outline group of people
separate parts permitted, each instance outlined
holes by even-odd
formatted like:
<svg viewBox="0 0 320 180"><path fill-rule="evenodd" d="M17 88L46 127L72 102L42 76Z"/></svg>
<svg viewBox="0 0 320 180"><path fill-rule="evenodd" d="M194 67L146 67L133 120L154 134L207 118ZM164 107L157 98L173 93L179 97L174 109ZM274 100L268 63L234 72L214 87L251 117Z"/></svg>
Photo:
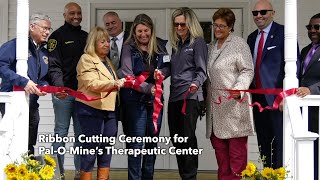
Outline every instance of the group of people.
<svg viewBox="0 0 320 180"><path fill-rule="evenodd" d="M117 137L118 121L122 122L124 133L131 137L158 137L161 129L163 109L160 111L157 121L157 132L153 118L156 83L161 77L171 77L170 92L168 107L168 122L171 139L175 136L188 137L187 143L171 142L178 149L198 148L195 132L198 118L202 112L200 101L206 101L206 136L210 139L215 152L218 165L218 180L240 179L241 171L245 169L247 162L247 151L248 136L257 134L261 155L266 157L264 166L276 168L283 166L282 153L283 139L283 113L279 110L265 110L260 113L258 108L249 106L245 103L238 103L239 99L246 98L249 102L258 102L263 106L272 106L276 96L245 93L238 91L221 91L221 89L238 90L274 88L282 88L284 76L284 26L273 21L275 12L271 3L266 0L258 0L253 8L252 13L257 29L247 37L247 41L233 33L236 17L230 8L219 8L212 16L212 27L214 35L214 41L207 45L204 39L200 22L192 9L186 7L178 8L171 15L170 44L173 50L170 56L166 48L167 41L157 37L154 23L148 15L140 14L135 17L129 34L124 34L121 20L116 12L108 12L103 17L104 27L93 27L88 34L81 29L82 14L80 5L73 2L66 4L63 15L66 23L51 34L51 19L46 15L37 13L30 17L29 42L28 78L16 74L15 38L0 47L0 75L2 79L1 92L12 91L13 86L23 87L30 96L29 105L29 153L33 155L37 137L39 120L38 97L47 94L39 90L38 86L50 85L60 87L67 87L101 99L93 101L86 101L70 96L65 91L52 94L52 99L55 116L54 134L63 137L67 136L71 118L76 139L81 134L89 136ZM319 94L320 76L316 74L320 56L320 13L311 18L307 28L309 37L312 42L302 50L297 66L300 85L296 96L303 97L310 94ZM103 142L91 142L81 143L77 142L73 145L89 149L104 149L103 153L75 155L74 159L75 169L75 179L91 179L93 167L97 163L97 179L108 179L112 155L106 152L105 147L113 145ZM137 155L128 155L128 180L153 179L156 154ZM198 155L176 155L180 175L182 180L197 179ZM127 142L126 149L151 149L158 147L156 143ZM318 132L318 109L312 108L309 118L309 129L314 132ZM142 82L129 87L126 76L138 77L143 75L147 78ZM58 155L59 168L62 175L64 174L64 155ZM233 98L218 105L212 102L224 96ZM53 146L54 150L66 144L55 142ZM206 80L207 94L205 98L202 88ZM5 107L1 103L1 114L5 113ZM185 114L181 111L185 107Z"/></svg>

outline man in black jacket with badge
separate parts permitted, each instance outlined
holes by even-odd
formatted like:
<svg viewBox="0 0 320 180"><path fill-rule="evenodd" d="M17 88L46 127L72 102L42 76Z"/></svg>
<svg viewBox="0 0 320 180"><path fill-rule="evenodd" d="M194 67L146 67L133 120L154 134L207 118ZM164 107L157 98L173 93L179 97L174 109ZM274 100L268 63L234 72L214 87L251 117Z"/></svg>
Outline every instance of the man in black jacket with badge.
<svg viewBox="0 0 320 180"><path fill-rule="evenodd" d="M76 67L85 47L87 36L87 32L81 30L82 13L81 8L77 3L71 2L65 5L63 15L65 20L65 24L55 31L53 32L48 41L49 61L49 71L48 69L51 85L59 87L67 87L77 91ZM77 141L78 137L81 132L79 123L76 116L74 109L75 98L63 92L60 92L53 95L52 99L55 116L55 122L54 133L60 137L67 137L71 116L73 120L74 134L76 141ZM74 162L76 171L75 175L75 179L80 179L80 155L74 155ZM58 154L59 167L62 177L64 174L64 156ZM61 142L54 142L53 145L54 150L56 150L60 147L64 147L66 145ZM79 142L74 142L74 146L79 146Z"/></svg>

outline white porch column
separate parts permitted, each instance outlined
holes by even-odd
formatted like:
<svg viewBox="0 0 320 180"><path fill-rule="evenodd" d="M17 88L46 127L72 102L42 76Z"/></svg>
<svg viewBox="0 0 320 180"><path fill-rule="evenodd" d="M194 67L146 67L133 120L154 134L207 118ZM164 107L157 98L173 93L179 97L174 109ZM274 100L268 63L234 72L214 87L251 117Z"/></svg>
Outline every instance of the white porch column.
<svg viewBox="0 0 320 180"><path fill-rule="evenodd" d="M17 61L16 68L16 73L29 79L27 73L28 69L28 65L27 63L29 55L28 45L29 27L29 0L17 0L17 29L16 56ZM29 120L29 116L28 116L24 116L28 118L24 118L23 121L26 121L20 124L24 125L25 131L21 131L20 133L24 134L24 139L21 139L21 152L25 153L28 149ZM29 114L29 108L27 111L27 115ZM14 92L17 93L26 93L24 92Z"/></svg>
<svg viewBox="0 0 320 180"><path fill-rule="evenodd" d="M28 58L28 41L29 21L29 1L27 0L17 0L17 34L16 53L17 63L16 68L17 74L18 74L27 78L28 78L27 74L28 66L27 62Z"/></svg>
<svg viewBox="0 0 320 180"><path fill-rule="evenodd" d="M1 126L0 131L1 148L0 151L0 179L7 179L4 173L4 169L8 163L12 163L17 160L19 161L22 154L27 152L28 147L29 112L28 103L26 97L25 92L12 92L10 93L1 93L2 97L5 97L9 100L1 102L6 102L6 112L4 116L0 121ZM27 77L28 63L27 65L28 55L28 41L29 19L29 0L17 0L17 28L16 57L17 61L16 70L17 74L22 76Z"/></svg>
<svg viewBox="0 0 320 180"><path fill-rule="evenodd" d="M285 72L284 87L285 91L287 89L294 88L298 87L298 80L296 77L297 68L296 64L297 58L297 10L297 4L296 0L286 0L285 3L285 63L286 61L285 68Z"/></svg>
<svg viewBox="0 0 320 180"><path fill-rule="evenodd" d="M297 58L297 4L296 0L285 0L285 69L284 88L285 90L298 87L298 80L296 77L297 68L296 64ZM293 177L295 179L294 175L295 175L294 145L294 140L292 136L292 130L289 116L288 109L285 109L284 115L283 138L283 162L289 172L289 177Z"/></svg>

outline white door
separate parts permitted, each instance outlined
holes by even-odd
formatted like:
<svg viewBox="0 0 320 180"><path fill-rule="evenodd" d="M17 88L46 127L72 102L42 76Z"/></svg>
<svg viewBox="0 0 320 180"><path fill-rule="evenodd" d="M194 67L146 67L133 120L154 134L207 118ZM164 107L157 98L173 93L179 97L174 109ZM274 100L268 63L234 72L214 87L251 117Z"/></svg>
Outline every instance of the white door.
<svg viewBox="0 0 320 180"><path fill-rule="evenodd" d="M163 39L169 39L169 31L171 27L171 15L174 9L168 8L167 9L149 10L142 9L132 10L133 9L112 10L118 13L124 24L124 26L129 26L134 19L137 14L144 13L150 16L155 24L156 28L156 32L157 36ZM198 147L204 149L199 157L199 170L217 170L217 166L214 151L209 140L205 138L206 124L204 116L201 121L198 121L196 134L198 141ZM211 26L212 20L212 15L218 9L194 9L194 10L198 17L204 30L205 38L208 44L213 38ZM177 169L177 165L175 156L167 154L168 155L158 155L156 163L156 169ZM169 133L167 119L167 105L169 94L169 89L170 81L168 77L164 84L164 96L165 94L164 110L162 126L160 136L169 136ZM119 155L113 155L111 167L116 168L127 168L127 156ZM232 9L236 16L235 31L234 33L242 37L242 9L240 8L238 9ZM104 26L102 20L103 15L112 9L106 10L97 10L97 17L96 24L102 27ZM118 142L115 146L117 148L125 148L125 145ZM163 144L157 144L162 148L168 149L170 147ZM120 122L119 127L118 134L122 134L122 128ZM171 47L168 42L167 47L168 52L171 52ZM129 29L128 27L124 27L124 29Z"/></svg>
<svg viewBox="0 0 320 180"><path fill-rule="evenodd" d="M113 11L117 12L120 18L123 22L123 28L129 32L132 23L136 15L144 13L151 17L155 25L156 33L157 37L164 39L168 39L166 32L167 32L166 19L163 17L166 17L166 9L152 10L132 10L134 9L126 10L128 9L120 10L113 10L98 10L97 13L97 21L96 21L98 26L104 27L103 23L102 18L105 13L109 11ZM113 155L111 167L116 168L127 168L127 156L121 155ZM164 155L157 155L156 168L159 169L167 169L165 166L168 158ZM164 121L162 124L162 128L159 136L168 136L168 130L167 126L167 122ZM125 144L118 142L115 146L117 148L125 148ZM120 121L118 131L118 135L123 133L121 122ZM157 144L163 148L168 148L163 144ZM163 120L167 119L166 116L167 113L165 111ZM168 87L168 80L165 81L165 86ZM167 108L165 104L165 110ZM169 92L164 92L167 94ZM164 95L167 97L169 95Z"/></svg>

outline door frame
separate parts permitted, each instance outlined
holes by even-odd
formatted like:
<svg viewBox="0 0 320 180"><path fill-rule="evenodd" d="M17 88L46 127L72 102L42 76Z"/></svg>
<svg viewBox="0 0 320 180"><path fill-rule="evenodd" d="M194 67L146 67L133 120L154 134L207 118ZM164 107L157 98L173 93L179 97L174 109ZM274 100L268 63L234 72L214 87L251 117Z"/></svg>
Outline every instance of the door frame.
<svg viewBox="0 0 320 180"><path fill-rule="evenodd" d="M96 26L97 22L97 10L106 9L114 10L119 9L151 9L149 10L156 9L170 9L180 7L185 7L186 5L187 4L181 2L181 3L146 3L140 2L142 3L111 3L113 2L107 3L109 2L103 3L95 3L93 2L89 4L90 10L90 16L89 21L90 29L95 26ZM247 37L249 34L249 24L250 12L249 8L250 6L250 2L237 2L234 0L235 2L188 2L188 6L189 8L206 9L211 9L209 8L215 9L224 7L228 7L234 9L242 9L243 14L242 15L242 23L243 21L242 30L242 37ZM171 17L167 17L168 20Z"/></svg>
<svg viewBox="0 0 320 180"><path fill-rule="evenodd" d="M145 10L166 10L166 17L164 17L168 23L171 21L171 10L180 7L185 7L185 3L125 3L90 3L90 18L89 22L90 28L102 23L98 22L103 20L97 19L99 14L98 11L105 10ZM249 10L250 4L249 2L232 2L234 3L228 2L224 3L220 2L212 2L196 3L188 3L188 7L195 9L217 9L223 7L228 7L232 9L242 9L242 17L236 17L238 18L242 18L242 37L247 37L249 28L248 24L249 20L248 18L250 14ZM175 156L166 155L164 156L160 156L156 158L161 161L161 165L160 169L178 169L174 163L169 163L175 161ZM167 128L166 130L165 125L163 125L162 130L164 134L169 134ZM163 118L163 122L166 122L167 119L166 114L168 113L164 113ZM163 91L169 92L169 85L164 87L168 89ZM166 37L169 37L169 32L168 31L162 34L166 34ZM212 14L208 15L208 19L211 19ZM164 108L167 109L166 105L168 104L164 103ZM205 121L201 121L201 123L205 123ZM217 167L216 164L212 166ZM169 147L165 147L166 150ZM199 121L198 123L197 127L199 125ZM243 25L246 24L246 26Z"/></svg>

